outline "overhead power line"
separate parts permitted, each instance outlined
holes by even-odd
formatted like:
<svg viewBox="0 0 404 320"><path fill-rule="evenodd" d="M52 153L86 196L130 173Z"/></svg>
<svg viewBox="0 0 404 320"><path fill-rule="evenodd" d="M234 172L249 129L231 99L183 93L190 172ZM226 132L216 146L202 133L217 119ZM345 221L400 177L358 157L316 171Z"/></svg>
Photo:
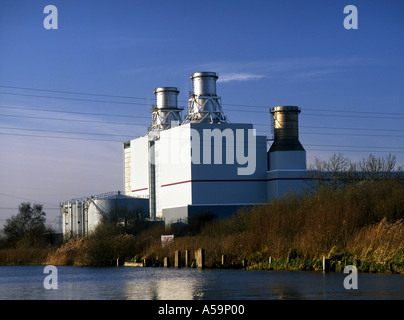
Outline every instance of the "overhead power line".
<svg viewBox="0 0 404 320"><path fill-rule="evenodd" d="M305 146L310 147L312 146L317 147L317 146L322 147L339 147L346 148L344 147L355 148L374 148L379 149L396 150L394 149L404 150L404 147L390 146L367 146L349 145L339 145L321 144L305 144Z"/></svg>
<svg viewBox="0 0 404 320"><path fill-rule="evenodd" d="M39 112L63 113L70 114L86 115L105 116L115 117L130 118L149 119L150 117L134 115L127 115L104 113L87 112L71 111L63 111L47 109L36 108L16 107L12 106L0 105L0 108L21 110L25 110ZM347 130L370 131L374 131L397 132L404 132L404 129L393 129L371 128L349 127L310 126L300 125L298 126L301 128L330 129L334 130ZM269 123L254 123L255 126L269 126ZM23 115L5 115L3 116L22 117L28 117ZM50 118L34 117L40 119L61 120L56 118ZM85 120L67 119L63 118L64 121L83 121ZM113 124L119 124L121 123L115 122L110 122Z"/></svg>
<svg viewBox="0 0 404 320"><path fill-rule="evenodd" d="M62 139L85 140L95 141L116 142L122 143L122 140L104 139L89 138L81 137L72 137L60 136L38 135L25 134L15 133L1 133L0 131L0 135L6 135L19 136L28 137L41 138ZM392 146L360 146L356 145L352 146L348 145L339 145L309 144L305 144L306 147L325 147L330 148L328 147L343 148L364 148L381 149L385 149L392 152L398 153L402 153L401 150L404 150L404 147ZM362 151L360 150L345 150L350 152L355 151ZM129 139L134 139L138 137L136 137L126 138ZM61 133L63 131L56 131L57 133ZM46 131L53 131L51 130L43 130ZM307 149L310 150L316 150L314 149ZM16 130L21 130L20 128ZM30 130L29 128L25 130ZM42 131L41 129L37 131ZM76 134L78 132L73 132ZM81 134L86 134L85 132ZM118 136L120 135L115 135Z"/></svg>
<svg viewBox="0 0 404 320"><path fill-rule="evenodd" d="M0 105L0 108L6 109L19 110L35 111L40 112L64 113L69 114L94 115L99 116L119 117L128 118L139 118L150 119L150 117L141 116L113 114L105 113L86 112L72 111L57 110L45 109L36 108L18 107Z"/></svg>
<svg viewBox="0 0 404 320"><path fill-rule="evenodd" d="M24 90L35 91L50 92L54 93L71 94L78 95L97 96L115 98L130 99L149 100L149 98L144 98L131 96L115 95L106 94L92 93L85 92L67 91L56 90L44 89L39 89L23 87L12 86L8 86L0 85L1 88L15 89Z"/></svg>
<svg viewBox="0 0 404 320"><path fill-rule="evenodd" d="M80 95L99 97L117 98L122 99L145 100L151 100L151 98L131 96L121 95L105 94L84 92L80 91L70 91L56 90L33 88L15 86L1 85L0 84L0 88L23 90L45 92L57 93L61 94ZM356 111L353 109L329 109L315 108L305 107L304 110L307 111L327 112L338 113L348 113L352 115L354 113L358 114L359 116L364 114L395 115L403 115L404 117L404 112L385 112L363 111ZM127 104L149 105L151 104L144 103L126 102L110 100L92 100L76 98L60 97L40 95L35 95L20 93L0 92L0 94L18 95L25 96L30 96L42 98L73 100L81 101L98 102L108 103ZM267 113L271 108L270 106L258 105L238 104L226 103L222 103L223 106L236 106L245 107L266 109ZM235 110L233 111L246 112L258 112L260 111L248 110ZM179 100L179 102L188 103L188 101Z"/></svg>
<svg viewBox="0 0 404 320"><path fill-rule="evenodd" d="M66 131L58 130L41 129L27 128L22 128L14 127L0 126L0 129L12 130L35 131L39 132L60 133L66 134L89 135L95 135L117 137L130 137L130 135L118 134L99 133L89 132ZM372 134L350 133L344 133L322 132L301 132L302 135L329 135L346 136L344 135L351 136L358 136L381 137L393 137L400 138L404 137L404 135L400 135L384 134L383 135L377 134ZM107 123L117 124L118 123L104 121L103 123L109 124ZM128 125L127 123L123 123L121 124ZM108 141L116 141L114 140L105 140ZM66 120L64 119L56 119L59 120ZM104 140L102 139L95 139L98 140ZM74 119L70 121L75 121ZM51 137L58 138L53 136Z"/></svg>
<svg viewBox="0 0 404 320"><path fill-rule="evenodd" d="M126 102L120 101L122 102L115 101L101 100L97 100L78 98L59 97L51 96L40 95L26 94L16 93L0 92L0 94L12 95L21 96L34 97L52 99L66 100L79 101L87 102L106 103L118 104L131 105L144 105L149 106L150 104L134 102Z"/></svg>
<svg viewBox="0 0 404 320"><path fill-rule="evenodd" d="M0 126L0 129L14 130L31 131L45 132L54 133L73 134L82 135L94 135L107 136L126 137L130 136L130 135L103 133L81 132L73 131L66 131L54 130L40 129L24 128L8 127Z"/></svg>
<svg viewBox="0 0 404 320"><path fill-rule="evenodd" d="M24 134L14 133L4 133L0 132L0 135L20 136L27 137L46 138L56 139L60 139L67 140L65 139L80 140L98 141L102 141L107 142L107 141L112 142L122 142L121 140L105 139L90 138L80 137L71 137L59 136L39 135Z"/></svg>
<svg viewBox="0 0 404 320"><path fill-rule="evenodd" d="M131 102L123 102L103 100L95 100L78 98L56 97L52 96L36 95L28 94L14 93L0 92L0 94L12 95L23 96L35 97L53 99L67 100L78 101L90 102L103 103L122 104L129 105L139 105L150 106L150 104ZM365 112L356 112L362 115L353 115L351 111L346 111L344 112L350 114L338 115L332 115L332 117L337 117L360 118L366 118L389 119L404 119L404 117L399 117L373 116L366 116L361 114ZM242 110L226 109L229 111L245 112L254 113L261 113L260 111L252 110ZM330 115L315 113L304 113L304 115L317 116L325 116L329 117ZM401 115L401 113L393 113L391 114L397 114ZM322 112L329 112L327 109ZM382 114L388 114L386 113L379 113ZM375 112L371 114L376 114ZM310 109L305 109L308 110Z"/></svg>
<svg viewBox="0 0 404 320"><path fill-rule="evenodd" d="M359 136L378 137L390 137L403 138L404 136L404 135L392 135L388 134L384 135L374 134L368 134L350 133L338 133L320 132L301 132L302 135L328 135L347 136Z"/></svg>
<svg viewBox="0 0 404 320"><path fill-rule="evenodd" d="M95 97L111 98L111 100L85 99L76 97L60 97L36 94L0 92L0 94L5 94L54 99L58 99L78 101L141 105L150 106L152 104L124 101L117 101L117 99L152 100L149 98L107 94L41 89L11 86L0 86L1 88L25 90L43 92L49 92L57 94L81 95ZM342 136L385 137L403 138L403 129L380 128L344 127L332 126L308 126L300 125L301 128L314 129L326 129L328 132L309 132L301 131L302 135ZM66 139L120 142L125 139L120 140L108 139L108 137L119 137L128 139L129 135L124 135L100 133L50 130L46 129L39 129L19 128L3 126L0 129L11 130L16 130L62 134L79 135L83 137L71 136L61 136L39 135L5 132L0 134L18 136L40 138ZM398 112L381 112L342 110L314 108L304 108L304 116L315 117L328 117L382 119L387 119L402 120L404 113ZM6 105L0 105L0 108L39 112L74 114L88 116L120 117L131 119L150 119L145 116L77 111L56 110L47 108L39 108L19 106L15 107ZM114 121L86 119L73 119L24 115L0 114L0 116L7 117L25 118L39 120L45 120L104 124L147 127L149 123L120 122ZM267 114L270 108L266 106L235 104L222 104L228 106L235 106L265 109L265 111L255 110L247 110L227 109L224 111L235 112L247 112L253 114L263 113ZM362 146L324 145L307 145L308 147L349 148L367 148ZM329 132L329 130L371 131L373 133L363 133ZM368 148L392 150L403 150L399 147L373 146ZM323 151L331 151L368 152L368 150L328 150L320 149ZM269 130L270 124L268 120L268 123L255 123L254 126L266 126ZM375 134L375 132L397 133L396 135L392 134ZM90 136L98 136L106 138L96 138ZM316 111L312 114L310 111ZM377 152L373 150L371 152Z"/></svg>
<svg viewBox="0 0 404 320"><path fill-rule="evenodd" d="M333 117L352 118L357 118L380 119L387 119L400 120L404 119L404 117L398 117L390 116L392 117L380 116L375 116L357 115L352 115L348 114L340 115L332 115L313 113L304 113L303 115L315 116L324 117Z"/></svg>
<svg viewBox="0 0 404 320"><path fill-rule="evenodd" d="M112 124L120 125L139 126L143 126L146 124L132 123L115 122L109 121L94 120L74 119L58 118L40 117L32 116L20 115L0 114L0 116L9 117L26 118L44 120L68 121L79 122L95 123Z"/></svg>
<svg viewBox="0 0 404 320"><path fill-rule="evenodd" d="M45 204L53 206L55 205L54 203L50 204L52 203L42 202L44 201L39 201L35 200L22 197L8 194L4 193L0 193L0 196L4 196L17 199L28 201L36 203L43 203L45 207Z"/></svg>
<svg viewBox="0 0 404 320"><path fill-rule="evenodd" d="M36 119L47 120L71 121L78 122L100 123L112 124L125 125L135 125L133 126L140 125L144 125L146 124L132 123L114 122L108 121L94 120L72 119L60 118L38 117L34 116L20 115L0 114L0 116L9 117L16 117ZM374 118L381 119L379 118L392 119L404 119L404 118L394 117L366 117L369 118ZM258 123L254 125L261 126L259 125L269 126L269 124L264 124ZM68 113L75 113L80 114L79 112L65 112ZM355 116L348 116L346 117L351 117L356 118ZM146 119L148 117L137 117L140 118L144 118ZM109 114L107 115L109 116L113 116L115 115ZM133 116L131 117L135 118L138 116ZM363 129L355 129L358 130L365 130ZM345 117L341 115L340 117ZM80 113L83 114L87 114L85 113ZM87 113L88 115L91 113ZM321 115L319 116L323 116L325 115ZM401 131L403 130L399 130L397 131ZM0 108L2 107L1 105Z"/></svg>
<svg viewBox="0 0 404 320"><path fill-rule="evenodd" d="M378 114L385 115L383 114L398 115L404 115L404 113L396 112L381 112L367 111L363 111L345 110L327 109L309 108L304 108L304 110L311 111L325 112L342 113L348 113L367 114Z"/></svg>
<svg viewBox="0 0 404 320"><path fill-rule="evenodd" d="M386 153L386 151L376 150L359 150L341 149L326 149L310 148L306 148L306 151L318 151L337 152L341 152L360 153ZM394 151L395 154L404 154L404 151Z"/></svg>
<svg viewBox="0 0 404 320"><path fill-rule="evenodd" d="M18 210L18 207L0 207L0 210ZM52 207L44 207L44 210L60 210L60 208ZM0 219L0 220L4 220L2 219Z"/></svg>
<svg viewBox="0 0 404 320"><path fill-rule="evenodd" d="M371 128L350 127L343 127L317 126L311 126L299 125L300 128L308 128L323 129L342 130L349 130L368 131L380 131L399 132L404 132L404 130L402 129L391 129Z"/></svg>

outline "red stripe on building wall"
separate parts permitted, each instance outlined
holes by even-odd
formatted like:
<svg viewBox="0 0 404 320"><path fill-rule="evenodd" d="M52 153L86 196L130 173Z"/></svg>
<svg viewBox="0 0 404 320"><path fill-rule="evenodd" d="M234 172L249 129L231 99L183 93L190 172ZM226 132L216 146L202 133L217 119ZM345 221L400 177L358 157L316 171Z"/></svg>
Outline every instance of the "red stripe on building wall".
<svg viewBox="0 0 404 320"><path fill-rule="evenodd" d="M184 181L177 182L161 185L161 187L163 187L175 185L186 183L190 182L194 182L197 180L186 180Z"/></svg>
<svg viewBox="0 0 404 320"><path fill-rule="evenodd" d="M149 189L147 188L148 187L144 188L132 190L132 192L136 192L141 191Z"/></svg>

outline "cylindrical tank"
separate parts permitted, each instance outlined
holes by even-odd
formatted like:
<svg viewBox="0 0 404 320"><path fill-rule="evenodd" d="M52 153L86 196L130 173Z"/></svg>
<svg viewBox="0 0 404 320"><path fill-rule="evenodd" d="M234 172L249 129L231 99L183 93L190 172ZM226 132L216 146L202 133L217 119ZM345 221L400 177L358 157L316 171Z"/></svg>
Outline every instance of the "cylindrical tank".
<svg viewBox="0 0 404 320"><path fill-rule="evenodd" d="M195 95L204 96L216 96L216 82L218 78L218 77L215 72L196 72L191 75L191 77L193 84L193 91Z"/></svg>
<svg viewBox="0 0 404 320"><path fill-rule="evenodd" d="M177 101L177 97L179 93L179 91L174 87L159 87L154 90L155 97L156 101L156 108L160 109L165 108L172 108L177 109L178 106Z"/></svg>

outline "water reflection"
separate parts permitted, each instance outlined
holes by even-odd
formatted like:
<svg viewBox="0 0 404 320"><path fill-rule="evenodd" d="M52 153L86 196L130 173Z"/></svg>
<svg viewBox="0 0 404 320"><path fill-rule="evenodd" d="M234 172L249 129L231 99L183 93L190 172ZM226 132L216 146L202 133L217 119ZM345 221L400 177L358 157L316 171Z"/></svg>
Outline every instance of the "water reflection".
<svg viewBox="0 0 404 320"><path fill-rule="evenodd" d="M42 266L0 266L0 300L7 299L135 299L182 300L205 299L211 300L278 299L404 299L404 275L370 274L359 274L358 280L359 290L346 290L343 286L344 274L334 273L323 274L319 272L222 270L209 270L162 268L97 268L75 267L58 267L59 282L57 290L46 290L43 285L44 275Z"/></svg>
<svg viewBox="0 0 404 320"><path fill-rule="evenodd" d="M186 300L203 299L203 292L200 291L200 287L203 286L203 278L199 277L197 273L193 272L188 272L191 270L171 270L169 271L165 269L149 269L148 276L125 282L125 293L128 299L137 299L170 300Z"/></svg>
<svg viewBox="0 0 404 320"><path fill-rule="evenodd" d="M196 286L196 279L185 281L177 278L175 279L169 279L165 280L153 281L150 284L149 291L151 295L151 299L158 300L193 300L195 297L194 293Z"/></svg>
<svg viewBox="0 0 404 320"><path fill-rule="evenodd" d="M273 288L275 298L276 296L278 300L283 300L288 299L286 300L295 299L302 299L302 297L301 293L294 288L288 285L284 287L277 287Z"/></svg>

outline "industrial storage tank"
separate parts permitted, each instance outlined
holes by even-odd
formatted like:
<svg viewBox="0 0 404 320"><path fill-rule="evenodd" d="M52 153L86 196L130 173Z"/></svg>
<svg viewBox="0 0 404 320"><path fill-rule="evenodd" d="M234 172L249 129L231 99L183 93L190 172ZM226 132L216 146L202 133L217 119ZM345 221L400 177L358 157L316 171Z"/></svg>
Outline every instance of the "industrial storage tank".
<svg viewBox="0 0 404 320"><path fill-rule="evenodd" d="M109 219L113 218L118 222L123 221L128 214L135 215L140 218L146 218L149 214L149 202L147 198L140 198L130 197L123 195L119 191L106 193L94 196L73 199L60 204L63 222L63 235L65 240L74 237L84 237L89 235L101 221L105 218Z"/></svg>
<svg viewBox="0 0 404 320"><path fill-rule="evenodd" d="M61 204L62 222L62 228L64 237L69 238L75 236L81 237L87 233L87 213L85 205L85 201L81 198L77 198L63 203Z"/></svg>

